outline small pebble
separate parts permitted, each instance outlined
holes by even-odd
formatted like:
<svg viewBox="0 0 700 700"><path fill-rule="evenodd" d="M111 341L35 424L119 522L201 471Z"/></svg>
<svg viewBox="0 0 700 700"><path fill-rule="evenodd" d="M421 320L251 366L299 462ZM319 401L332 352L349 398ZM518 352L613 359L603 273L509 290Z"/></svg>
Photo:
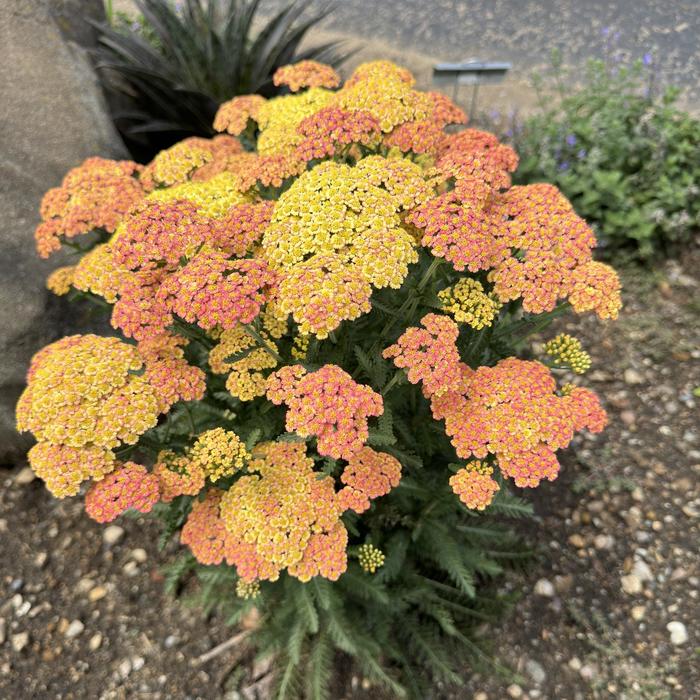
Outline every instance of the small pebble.
<svg viewBox="0 0 700 700"><path fill-rule="evenodd" d="M534 590L535 594L545 597L554 597L555 593L555 589L552 583L548 580L543 578L538 580L534 586Z"/></svg>
<svg viewBox="0 0 700 700"><path fill-rule="evenodd" d="M145 563L148 557L146 550L142 548L136 548L131 551L131 558L138 563Z"/></svg>
<svg viewBox="0 0 700 700"><path fill-rule="evenodd" d="M624 375L623 375L625 383L632 385L636 385L644 383L644 378L639 372L631 368L629 368L624 371Z"/></svg>
<svg viewBox="0 0 700 700"><path fill-rule="evenodd" d="M102 634L98 632L91 637L88 643L88 647L90 651L95 651L101 647L102 641Z"/></svg>
<svg viewBox="0 0 700 700"><path fill-rule="evenodd" d="M630 595L634 595L638 594L642 592L642 583L638 577L633 574L629 574L621 577L621 585L624 592Z"/></svg>
<svg viewBox="0 0 700 700"><path fill-rule="evenodd" d="M670 642L675 645L682 645L688 641L688 634L685 625L679 621L671 621L666 625L666 629L670 632Z"/></svg>
<svg viewBox="0 0 700 700"><path fill-rule="evenodd" d="M23 485L28 485L36 479L36 475L33 470L29 467L25 467L16 475L14 480L15 484L22 486Z"/></svg>
<svg viewBox="0 0 700 700"><path fill-rule="evenodd" d="M84 631L85 627L81 620L76 619L71 621L64 633L64 636L69 639L74 638L78 636Z"/></svg>
<svg viewBox="0 0 700 700"><path fill-rule="evenodd" d="M106 528L103 532L103 541L109 546L113 546L121 540L124 535L124 530L121 526L111 525Z"/></svg>
<svg viewBox="0 0 700 700"><path fill-rule="evenodd" d="M126 563L123 568L124 573L128 576L134 576L138 574L138 564L133 560Z"/></svg>
<svg viewBox="0 0 700 700"><path fill-rule="evenodd" d="M507 689L508 695L512 698L521 698L523 694L523 690L519 685L515 684L510 684Z"/></svg>
<svg viewBox="0 0 700 700"><path fill-rule="evenodd" d="M105 587L101 586L96 586L89 591L88 595L88 599L92 602L97 602L103 598L107 595L107 591Z"/></svg>
<svg viewBox="0 0 700 700"><path fill-rule="evenodd" d="M585 541L583 537L579 534L575 533L568 538L569 543L577 549L581 549L585 547Z"/></svg>
<svg viewBox="0 0 700 700"><path fill-rule="evenodd" d="M633 606L630 611L631 616L633 620L637 621L641 621L645 616L646 612L646 608L642 604L637 606Z"/></svg>
<svg viewBox="0 0 700 700"><path fill-rule="evenodd" d="M525 669L536 685L542 685L546 679L546 672L541 664L534 660L530 659L525 663Z"/></svg>
<svg viewBox="0 0 700 700"><path fill-rule="evenodd" d="M24 650L27 646L29 642L29 634L26 632L20 632L22 633L15 634L11 636L11 644L13 651L18 653Z"/></svg>

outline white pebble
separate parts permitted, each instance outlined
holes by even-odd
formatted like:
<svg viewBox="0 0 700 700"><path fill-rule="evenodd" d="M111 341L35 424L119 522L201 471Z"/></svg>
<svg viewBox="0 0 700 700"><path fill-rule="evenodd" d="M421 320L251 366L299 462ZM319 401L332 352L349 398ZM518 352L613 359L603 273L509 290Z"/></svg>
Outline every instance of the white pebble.
<svg viewBox="0 0 700 700"><path fill-rule="evenodd" d="M679 621L671 621L666 625L666 629L670 632L670 642L675 645L681 645L687 642L688 638L688 633L684 624Z"/></svg>
<svg viewBox="0 0 700 700"><path fill-rule="evenodd" d="M124 529L119 526L115 525L111 525L106 528L103 533L103 540L108 546L112 546L120 541L124 535Z"/></svg>
<svg viewBox="0 0 700 700"><path fill-rule="evenodd" d="M535 594L545 597L554 597L555 593L555 589L553 584L549 580L545 579L539 579L534 586L534 590Z"/></svg>

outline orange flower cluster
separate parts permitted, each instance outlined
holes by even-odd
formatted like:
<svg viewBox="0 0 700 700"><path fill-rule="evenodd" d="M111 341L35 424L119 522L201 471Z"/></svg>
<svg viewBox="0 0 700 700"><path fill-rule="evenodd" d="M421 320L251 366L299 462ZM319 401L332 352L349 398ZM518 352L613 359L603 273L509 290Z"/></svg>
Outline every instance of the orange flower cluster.
<svg viewBox="0 0 700 700"><path fill-rule="evenodd" d="M234 135L238 135L244 132L248 124L249 120L257 120L258 113L261 107L266 102L265 98L258 95L245 95L238 96L224 103L219 109L214 120L213 127L216 131L223 132Z"/></svg>
<svg viewBox="0 0 700 700"><path fill-rule="evenodd" d="M51 189L44 195L40 210L42 222L36 229L35 236L38 254L44 258L61 248L61 238L69 239L96 229L113 232L124 215L144 197L143 189L137 177L139 166L132 161L114 161L95 157L88 159L80 166L71 170L64 178L60 187Z"/></svg>
<svg viewBox="0 0 700 700"><path fill-rule="evenodd" d="M157 479L160 486L161 499L165 504L182 495L195 496L201 491L205 484L205 474L200 464L191 459L185 454L178 454L169 450L164 450L159 453L153 468L153 474Z"/></svg>
<svg viewBox="0 0 700 700"><path fill-rule="evenodd" d="M369 146L379 141L381 131L379 122L371 113L362 110L350 111L331 106L322 109L302 120L297 129L303 138L297 147L295 153L296 157L305 162L334 156L345 148L355 144Z"/></svg>
<svg viewBox="0 0 700 700"><path fill-rule="evenodd" d="M484 510L492 501L495 494L500 488L497 482L492 478L493 468L480 460L474 460L465 467L457 471L449 480L450 486L467 508L478 510Z"/></svg>
<svg viewBox="0 0 700 700"><path fill-rule="evenodd" d="M460 366L460 358L456 343L459 332L457 324L446 316L435 314L428 314L421 319L422 328L411 327L404 332L395 344L385 349L382 355L387 359L391 358L397 367L406 368L409 381L414 384L422 382L426 396L438 396L448 391L458 390L462 380L462 372Z"/></svg>
<svg viewBox="0 0 700 700"><path fill-rule="evenodd" d="M303 437L316 436L318 454L349 460L361 449L368 437L367 418L381 415L383 411L383 398L369 387L355 383L349 375L337 365L325 365L315 372L308 373L299 365L288 365L271 375L267 382L267 398L277 405L284 403L288 408L286 419L287 430L296 432Z"/></svg>
<svg viewBox="0 0 700 700"><path fill-rule="evenodd" d="M371 447L365 446L360 449L349 459L341 477L341 482L346 485L338 492L339 501L344 510L350 509L358 513L366 511L370 506L370 501L386 494L399 483L401 475L401 463L394 457L386 453L374 451Z"/></svg>
<svg viewBox="0 0 700 700"><path fill-rule="evenodd" d="M489 454L496 455L501 473L513 479L518 486L536 487L542 479L553 480L558 475L559 465L554 452L569 445L575 431L585 427L597 433L605 426L606 415L594 394L587 390L573 390L567 397L555 394L556 383L547 367L537 362L509 358L499 362L495 367L480 367L475 371L464 369L463 389L432 397L431 403L434 418L445 420L445 427L459 456L466 459L472 456L483 459Z"/></svg>
<svg viewBox="0 0 700 700"><path fill-rule="evenodd" d="M211 481L215 481L225 476L230 476L243 468L250 456L245 446L236 433L218 427L200 434L189 453L190 460L201 468L206 475Z"/></svg>
<svg viewBox="0 0 700 700"><path fill-rule="evenodd" d="M339 518L341 511L331 477L321 478L313 470L313 460L307 456L304 443L278 442L259 445L248 467L250 474L242 477L221 497L220 516L229 535L225 546L226 557L236 565L240 577L245 581L260 579L276 580L285 567L289 574L305 582L317 575L336 581L347 565L346 549L348 533Z"/></svg>
<svg viewBox="0 0 700 700"><path fill-rule="evenodd" d="M303 88L315 87L336 88L340 83L340 76L329 66L313 60L302 60L295 64L287 65L278 68L273 76L273 82L275 86L287 85L292 92L297 92Z"/></svg>
<svg viewBox="0 0 700 700"><path fill-rule="evenodd" d="M90 487L85 497L85 511L94 520L100 523L110 522L126 511L132 509L144 513L149 513L160 498L158 479L153 474L149 474L144 467L132 462L127 462Z"/></svg>

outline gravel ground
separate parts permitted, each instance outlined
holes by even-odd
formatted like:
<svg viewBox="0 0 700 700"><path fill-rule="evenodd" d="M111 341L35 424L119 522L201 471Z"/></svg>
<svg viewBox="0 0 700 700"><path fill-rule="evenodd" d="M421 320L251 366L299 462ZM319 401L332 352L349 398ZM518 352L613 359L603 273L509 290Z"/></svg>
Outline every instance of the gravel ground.
<svg viewBox="0 0 700 700"><path fill-rule="evenodd" d="M578 700L601 698L656 700L693 697L700 685L698 622L700 618L698 557L700 444L696 390L700 385L700 305L698 301L700 254L658 273L626 274L626 305L619 322L602 325L586 318L562 327L579 335L592 353L595 366L588 379L607 401L612 423L602 436L583 440L567 453L561 478L532 492L540 520L529 527L528 537L542 544L543 556L526 577L514 577L505 585L523 595L513 614L499 629L489 630L498 656L514 670L512 679L470 676L466 689L443 693L445 698ZM169 556L157 552L157 524L146 519L126 519L108 530L86 519L77 500L55 501L29 471L20 466L0 473L0 698L31 699L75 698L176 700L254 697L225 690L237 686L235 669L250 670L236 648L201 666L196 658L230 636L231 630L164 595L159 567ZM362 698L385 697L369 688ZM268 698L263 681L259 698Z"/></svg>

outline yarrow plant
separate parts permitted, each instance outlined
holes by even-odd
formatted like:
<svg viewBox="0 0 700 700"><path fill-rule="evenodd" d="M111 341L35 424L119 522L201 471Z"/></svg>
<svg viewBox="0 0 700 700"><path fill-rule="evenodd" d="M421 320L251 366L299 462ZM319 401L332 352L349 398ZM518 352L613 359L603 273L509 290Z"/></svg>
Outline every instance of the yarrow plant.
<svg viewBox="0 0 700 700"><path fill-rule="evenodd" d="M35 434L29 462L57 498L84 494L87 516L106 523L129 510L159 515L165 523L164 541L177 536L186 553L171 566L172 582L196 573L206 606L226 609L235 623L255 608L263 614L253 634L259 652L274 654L279 696L326 697L333 651L353 655L366 674L398 695L427 696L436 677L458 684L466 662L487 659L474 639L474 626L492 618L502 604L488 582L525 551L503 518L527 514L528 504L511 492L558 477L558 454L579 431L601 432L607 417L596 396L575 377L591 365L579 341L563 334L549 340L538 358L528 348L527 338L567 309L614 320L620 308L620 284L613 269L592 259L595 235L556 188L550 185L510 186L518 155L490 134L469 128L444 129L467 122L463 112L442 95L417 90L410 72L384 61L360 65L343 86L333 68L308 61L280 69L273 79L291 92L269 100L253 95L237 97L220 107L214 139L190 138L159 154L148 166L90 158L45 197L35 241L43 258L65 245L76 249L78 261L51 274L47 286L56 293L86 296L109 308L115 337L70 336L36 353L17 410L18 428Z"/></svg>

